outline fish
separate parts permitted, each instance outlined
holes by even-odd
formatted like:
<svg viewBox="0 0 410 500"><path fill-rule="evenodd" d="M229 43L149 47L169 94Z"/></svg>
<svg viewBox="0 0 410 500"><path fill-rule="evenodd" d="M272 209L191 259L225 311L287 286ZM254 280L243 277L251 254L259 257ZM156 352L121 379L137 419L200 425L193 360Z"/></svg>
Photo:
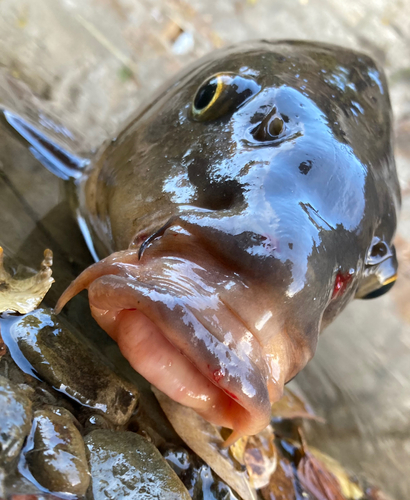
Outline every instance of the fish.
<svg viewBox="0 0 410 500"><path fill-rule="evenodd" d="M319 42L260 40L238 44L211 53L187 67L154 95L151 101L135 114L117 136L89 157L77 157L52 134L9 109L2 110L5 119L28 143L43 164L62 177L70 178L77 200L77 219L96 262L81 273L62 295L56 306L57 314L74 295L87 288L91 312L98 324L113 338L132 367L168 397L193 409L212 424L232 429L227 445L244 435L254 435L270 424L272 404L281 398L285 384L295 377L314 355L320 334L354 298L374 298L387 292L396 280L398 264L393 242L401 200L393 152L391 108L386 77L377 63L367 54Z"/></svg>

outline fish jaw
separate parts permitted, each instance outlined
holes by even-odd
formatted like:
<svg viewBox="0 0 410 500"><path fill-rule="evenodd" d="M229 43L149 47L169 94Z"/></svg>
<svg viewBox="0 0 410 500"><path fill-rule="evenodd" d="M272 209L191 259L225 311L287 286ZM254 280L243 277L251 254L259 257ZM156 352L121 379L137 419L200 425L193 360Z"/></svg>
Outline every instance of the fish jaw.
<svg viewBox="0 0 410 500"><path fill-rule="evenodd" d="M254 334L244 323L235 309L233 298L243 285L215 265L206 268L191 260L173 256L156 256L139 260L135 249L115 253L84 271L63 294L56 307L56 312L60 311L66 302L84 288L88 288L91 313L98 323L118 344L121 351L133 368L155 386L174 400L193 409L211 423L233 429L235 437L257 434L269 424L271 416L271 404L280 399L289 372L288 361L281 332L272 337L277 340L270 343L268 354Z"/></svg>

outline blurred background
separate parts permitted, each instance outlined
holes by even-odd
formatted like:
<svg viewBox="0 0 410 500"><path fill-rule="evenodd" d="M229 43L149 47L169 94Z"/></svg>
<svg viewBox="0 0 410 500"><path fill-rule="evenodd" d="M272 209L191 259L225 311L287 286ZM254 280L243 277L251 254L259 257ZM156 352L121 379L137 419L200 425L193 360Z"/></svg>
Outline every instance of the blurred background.
<svg viewBox="0 0 410 500"><path fill-rule="evenodd" d="M395 120L396 156L403 197L403 207L396 242L400 265L399 280L390 293L374 301L355 301L323 335L315 358L296 379L318 414L326 418L326 425L311 424L309 440L353 471L364 474L396 499L410 498L410 62L410 0L46 0L0 0L0 66L29 86L45 110L59 117L62 123L77 136L82 150L89 151L114 134L118 128L155 89L183 66L213 49L244 40L258 38L319 40L366 51L383 65L388 77ZM0 234L7 226L9 251L20 252L30 227L53 212L65 196L61 184L49 174L44 184L32 184L29 201L34 217L25 226L5 216L3 207L0 217Z"/></svg>

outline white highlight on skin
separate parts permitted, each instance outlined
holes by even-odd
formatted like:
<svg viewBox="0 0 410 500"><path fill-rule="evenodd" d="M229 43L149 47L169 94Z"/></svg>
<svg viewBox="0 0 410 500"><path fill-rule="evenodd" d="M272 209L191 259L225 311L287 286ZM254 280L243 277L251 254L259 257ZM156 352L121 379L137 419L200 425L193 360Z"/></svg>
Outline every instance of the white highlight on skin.
<svg viewBox="0 0 410 500"><path fill-rule="evenodd" d="M210 400L210 398L208 395L204 394L198 394L191 391L185 388L183 388L188 396L193 399L201 400L206 402ZM214 405L213 406L214 408Z"/></svg>
<svg viewBox="0 0 410 500"><path fill-rule="evenodd" d="M272 379L276 382L278 382L280 378L281 374L280 360L278 355L276 354L268 354L266 355Z"/></svg>
<svg viewBox="0 0 410 500"><path fill-rule="evenodd" d="M264 327L267 322L273 315L272 311L269 310L264 314L260 320L256 322L255 327L259 332L263 327Z"/></svg>
<svg viewBox="0 0 410 500"><path fill-rule="evenodd" d="M180 172L173 176L168 176L163 183L163 192L168 193L170 196L172 202L177 204L186 203L192 203L192 202L196 195L196 190L189 181L188 176L186 172Z"/></svg>

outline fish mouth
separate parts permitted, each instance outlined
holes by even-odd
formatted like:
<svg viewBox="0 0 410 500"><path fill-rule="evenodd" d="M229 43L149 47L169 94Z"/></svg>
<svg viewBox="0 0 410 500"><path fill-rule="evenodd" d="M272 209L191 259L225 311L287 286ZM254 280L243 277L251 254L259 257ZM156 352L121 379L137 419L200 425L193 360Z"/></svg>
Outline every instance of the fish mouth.
<svg viewBox="0 0 410 500"><path fill-rule="evenodd" d="M232 301L243 285L232 272L227 272L204 251L198 250L194 259L184 252L180 255L161 252L146 252L139 260L139 249L117 252L86 269L68 288L59 299L56 308L57 314L74 295L87 287L92 315L103 329L117 342L121 351L133 368L156 387L177 402L192 408L211 423L233 429L231 442L243 435L253 435L264 429L271 419L271 403L281 398L284 382L274 381L267 356L259 341L237 312Z"/></svg>

